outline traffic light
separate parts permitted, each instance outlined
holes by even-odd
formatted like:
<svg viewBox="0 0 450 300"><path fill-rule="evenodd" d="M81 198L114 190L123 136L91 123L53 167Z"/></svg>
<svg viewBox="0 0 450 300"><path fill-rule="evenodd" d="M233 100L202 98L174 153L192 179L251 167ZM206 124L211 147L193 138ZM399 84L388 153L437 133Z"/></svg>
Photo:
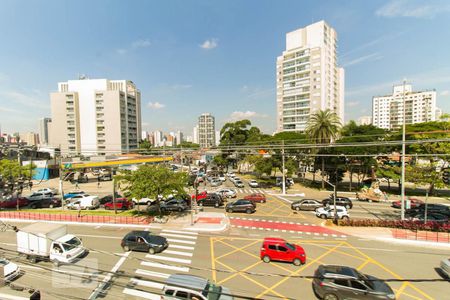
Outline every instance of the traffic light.
<svg viewBox="0 0 450 300"><path fill-rule="evenodd" d="M442 178L443 182L448 185L449 183L450 185L450 168L445 168L447 169L443 169Z"/></svg>

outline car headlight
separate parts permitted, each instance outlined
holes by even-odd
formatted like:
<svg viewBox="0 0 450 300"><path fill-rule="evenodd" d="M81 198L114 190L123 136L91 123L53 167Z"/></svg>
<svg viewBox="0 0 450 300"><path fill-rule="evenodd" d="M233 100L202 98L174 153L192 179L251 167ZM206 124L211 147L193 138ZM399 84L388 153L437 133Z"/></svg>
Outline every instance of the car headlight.
<svg viewBox="0 0 450 300"><path fill-rule="evenodd" d="M393 300L395 299L395 294L389 294L386 296L390 299L394 299Z"/></svg>

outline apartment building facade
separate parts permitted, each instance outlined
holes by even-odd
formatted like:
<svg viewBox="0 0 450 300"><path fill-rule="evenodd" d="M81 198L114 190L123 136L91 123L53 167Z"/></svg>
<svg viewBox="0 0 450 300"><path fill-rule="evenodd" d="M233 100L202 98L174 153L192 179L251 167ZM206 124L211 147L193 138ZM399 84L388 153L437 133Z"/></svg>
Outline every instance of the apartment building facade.
<svg viewBox="0 0 450 300"><path fill-rule="evenodd" d="M215 118L209 113L203 113L198 119L198 141L201 148L209 148L215 146Z"/></svg>
<svg viewBox="0 0 450 300"><path fill-rule="evenodd" d="M39 120L39 144L42 145L48 145L49 139L49 125L51 122L51 118L45 117L40 119Z"/></svg>
<svg viewBox="0 0 450 300"><path fill-rule="evenodd" d="M405 115L406 124L412 124L432 121L436 121L436 91L432 90L426 91L413 91L412 85L408 84L403 85L394 85L392 95L380 96L374 96L372 100L372 115L373 125L385 129L397 129L403 125L403 110L405 109ZM405 108L404 107L404 100L405 102Z"/></svg>
<svg viewBox="0 0 450 300"><path fill-rule="evenodd" d="M286 34L286 49L277 59L276 69L277 75L277 131L305 131L310 115L320 110L329 109L337 113L344 124L344 90L345 76L344 69L337 66L337 32L324 21L320 21Z"/></svg>
<svg viewBox="0 0 450 300"><path fill-rule="evenodd" d="M91 79L81 79L58 83L58 91L50 94L52 118L50 125L50 146L60 147L62 154L102 155L124 153L137 149L141 133L141 95L133 81L125 80Z"/></svg>

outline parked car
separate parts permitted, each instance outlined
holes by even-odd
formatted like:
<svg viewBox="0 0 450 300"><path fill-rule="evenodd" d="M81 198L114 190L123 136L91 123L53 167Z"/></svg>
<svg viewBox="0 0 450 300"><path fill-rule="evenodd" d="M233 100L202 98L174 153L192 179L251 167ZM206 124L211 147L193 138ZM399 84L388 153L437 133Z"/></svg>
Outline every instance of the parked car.
<svg viewBox="0 0 450 300"><path fill-rule="evenodd" d="M125 235L121 242L121 246L124 251L140 251L147 252L153 254L161 252L168 247L168 242L166 238L161 236L155 235L148 231L140 231L136 230L132 231Z"/></svg>
<svg viewBox="0 0 450 300"><path fill-rule="evenodd" d="M49 198L45 199L32 201L30 201L28 205L31 209L42 208L50 208L61 207L62 204L61 199L55 198Z"/></svg>
<svg viewBox="0 0 450 300"><path fill-rule="evenodd" d="M235 190L228 188L223 188L216 191L216 193L218 193L228 198L236 198L237 194Z"/></svg>
<svg viewBox="0 0 450 300"><path fill-rule="evenodd" d="M4 200L0 200L0 209L15 208L16 208L18 204L20 208L28 205L29 204L29 200L27 198L23 197L15 198L17 197L12 197Z"/></svg>
<svg viewBox="0 0 450 300"><path fill-rule="evenodd" d="M250 214L250 213L254 213L256 210L256 205L253 201L241 199L236 201L228 203L225 208L226 212L230 213L237 212L244 212Z"/></svg>
<svg viewBox="0 0 450 300"><path fill-rule="evenodd" d="M315 293L320 299L334 300L343 299L365 299L369 300L374 299L378 300L382 299L391 300L395 300L395 295L390 286L383 281L370 275L363 274L353 268L345 266L329 265L320 265L315 272L312 286Z"/></svg>
<svg viewBox="0 0 450 300"><path fill-rule="evenodd" d="M219 177L218 177L220 181L225 182L226 180L226 178L224 174L219 174Z"/></svg>
<svg viewBox="0 0 450 300"><path fill-rule="evenodd" d="M52 188L46 187L48 188L43 188L36 191L36 192L41 193L52 193L53 195L57 195L58 193L58 189L54 188Z"/></svg>
<svg viewBox="0 0 450 300"><path fill-rule="evenodd" d="M291 209L294 210L298 211L302 210L309 211L314 211L319 208L324 206L323 205L321 202L320 202L314 199L302 199L304 200L300 200L294 201L291 205Z"/></svg>
<svg viewBox="0 0 450 300"><path fill-rule="evenodd" d="M244 183L240 180L235 180L234 183L235 186L239 188L243 188L244 187Z"/></svg>
<svg viewBox="0 0 450 300"><path fill-rule="evenodd" d="M260 257L264 262L268 263L271 261L282 261L291 262L295 265L298 266L306 263L306 255L304 250L301 246L289 243L285 239L268 237L264 239L260 251Z"/></svg>
<svg viewBox="0 0 450 300"><path fill-rule="evenodd" d="M1 274L0 278L8 282L13 280L19 276L20 276L21 272L21 271L18 265L4 258L0 257L0 269L3 269L3 274Z"/></svg>
<svg viewBox="0 0 450 300"><path fill-rule="evenodd" d="M107 195L105 196L104 196L99 199L100 205L103 205L108 202L112 202L113 200L113 195ZM116 199L121 198L123 198L123 196L118 193L116 193Z"/></svg>
<svg viewBox="0 0 450 300"><path fill-rule="evenodd" d="M184 211L188 209L188 207L186 203L183 199L171 199L173 200L164 201L160 202L160 207L161 211L176 211L180 212Z"/></svg>
<svg viewBox="0 0 450 300"><path fill-rule="evenodd" d="M211 193L209 194L205 194L207 195L203 198L197 200L197 204L200 206L213 206L217 208L218 207L222 206L224 203L223 199L219 194L215 193Z"/></svg>
<svg viewBox="0 0 450 300"><path fill-rule="evenodd" d="M91 210L96 209L100 207L100 202L98 197L96 196L83 195L79 195L72 198L70 199L76 199L75 201L70 203L65 206L69 209L79 210L77 209L85 210ZM79 197L81 198L76 198Z"/></svg>
<svg viewBox="0 0 450 300"><path fill-rule="evenodd" d="M446 258L441 261L440 266L441 271L448 277L446 278L450 278L450 258Z"/></svg>
<svg viewBox="0 0 450 300"><path fill-rule="evenodd" d="M442 204L427 204L427 205L426 209L428 213L432 212L441 214L450 217L450 207ZM408 216L413 216L420 212L425 212L425 204L422 204L417 207L411 209L407 209L405 213Z"/></svg>
<svg viewBox="0 0 450 300"><path fill-rule="evenodd" d="M211 187L217 187L221 185L222 185L222 181L220 180L215 180L211 181Z"/></svg>
<svg viewBox="0 0 450 300"><path fill-rule="evenodd" d="M156 201L156 199L153 199L145 197L140 199L132 198L132 203L133 201L134 205L146 205L148 206L154 204Z"/></svg>
<svg viewBox="0 0 450 300"><path fill-rule="evenodd" d="M293 179L291 178L286 178L285 181L285 186L288 187L292 186L294 183ZM276 186L277 186L281 187L282 185L282 177L277 177L276 180Z"/></svg>
<svg viewBox="0 0 450 300"><path fill-rule="evenodd" d="M250 200L249 201L261 203L266 203L266 198L264 194L260 193L252 193L254 194L247 195L243 198L246 200Z"/></svg>
<svg viewBox="0 0 450 300"><path fill-rule="evenodd" d="M75 191L71 191L65 194L64 193L63 199L68 199L74 197L76 195L84 194L86 192L79 190L79 191L77 190Z"/></svg>
<svg viewBox="0 0 450 300"><path fill-rule="evenodd" d="M254 188L258 188L259 186L258 182L255 180L250 180L248 183L250 187Z"/></svg>
<svg viewBox="0 0 450 300"><path fill-rule="evenodd" d="M105 210L113 210L115 208L119 210L128 210L133 208L133 202L126 199L126 198L122 198L120 199L116 199L115 206L114 205L114 202L109 202L104 205Z"/></svg>
<svg viewBox="0 0 450 300"><path fill-rule="evenodd" d="M197 193L197 198L195 194L194 193L191 197L192 200L196 199L198 201L206 198L208 194L208 192L207 191L204 191Z"/></svg>
<svg viewBox="0 0 450 300"><path fill-rule="evenodd" d="M424 202L418 199L410 199L410 208L416 208L423 204L424 204ZM397 208L401 208L401 201L396 201L392 202L392 207ZM406 203L405 204L406 206Z"/></svg>
<svg viewBox="0 0 450 300"><path fill-rule="evenodd" d="M200 300L208 300L212 299L217 300L232 300L235 298L231 295L231 291L225 287L218 286L206 279L196 276L188 274L172 274L167 279L163 289L161 299L166 300L189 300L193 299Z"/></svg>
<svg viewBox="0 0 450 300"><path fill-rule="evenodd" d="M112 174L110 173L103 173L101 174L97 177L99 181L111 181L112 179Z"/></svg>
<svg viewBox="0 0 450 300"><path fill-rule="evenodd" d="M38 200L49 199L53 198L53 193L49 192L47 193L35 192L26 198L30 201L34 201Z"/></svg>
<svg viewBox="0 0 450 300"><path fill-rule="evenodd" d="M65 203L68 204L84 199L86 199L97 198L98 201L98 197L99 196L93 196L86 194L78 194L80 195L76 195L70 198L65 200Z"/></svg>
<svg viewBox="0 0 450 300"><path fill-rule="evenodd" d="M329 206L325 207L321 207L316 209L316 216L322 218L322 219L333 218L335 217L334 208L334 206ZM349 215L346 208L344 206L340 206L336 205L336 209L337 217L340 219L349 219Z"/></svg>
<svg viewBox="0 0 450 300"><path fill-rule="evenodd" d="M353 206L353 204L351 200L347 197L343 197L337 196L336 199L336 205L343 206L347 209L351 209ZM329 205L334 205L334 201L332 197L331 195L330 198L325 199L321 202L324 206Z"/></svg>

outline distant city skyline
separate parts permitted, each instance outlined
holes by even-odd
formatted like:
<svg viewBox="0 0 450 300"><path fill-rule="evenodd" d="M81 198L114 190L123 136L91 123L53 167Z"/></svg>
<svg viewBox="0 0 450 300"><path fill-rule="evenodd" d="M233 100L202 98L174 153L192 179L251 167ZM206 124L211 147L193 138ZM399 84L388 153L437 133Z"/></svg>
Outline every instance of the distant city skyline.
<svg viewBox="0 0 450 300"><path fill-rule="evenodd" d="M449 9L442 9L444 1L410 1L388 0L338 2L334 1L285 1L283 5L264 0L258 1L257 7L251 2L208 1L184 2L175 1L159 2L125 2L101 0L89 3L89 10L78 2L62 2L50 0L39 2L4 1L0 13L0 34L9 41L0 48L0 117L3 132L40 132L37 126L39 118L50 117L50 93L56 90L54 83L64 80L77 79L81 73L90 78L130 78L142 91L142 129L148 131L160 129L165 132L181 130L190 136L199 114L206 110L215 116L217 130L227 122L247 118L268 134L276 130L276 58L284 50L286 33L324 19L339 35L338 63L345 68L345 121L371 115L372 96L389 94L392 86L405 78L418 90L436 89L436 105L445 113L450 111L450 62L447 58L450 42ZM52 10L55 6L71 14L55 14ZM123 15L124 11L134 11L133 15Z"/></svg>

